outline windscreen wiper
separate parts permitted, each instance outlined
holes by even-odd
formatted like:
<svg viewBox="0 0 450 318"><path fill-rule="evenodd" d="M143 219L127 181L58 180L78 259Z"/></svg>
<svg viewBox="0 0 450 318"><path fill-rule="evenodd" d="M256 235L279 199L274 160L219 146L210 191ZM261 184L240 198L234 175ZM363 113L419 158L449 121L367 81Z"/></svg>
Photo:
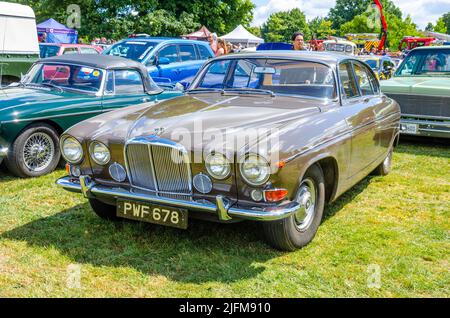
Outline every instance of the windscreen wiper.
<svg viewBox="0 0 450 318"><path fill-rule="evenodd" d="M40 85L52 88L57 89L62 92L63 91L65 91L62 88L54 84L50 83L41 83L37 85Z"/></svg>
<svg viewBox="0 0 450 318"><path fill-rule="evenodd" d="M223 89L215 88L197 88L195 89L190 89L185 92L190 93L196 93L213 92L223 92Z"/></svg>
<svg viewBox="0 0 450 318"><path fill-rule="evenodd" d="M264 89L247 88L243 87L245 88L227 88L223 90L222 94L224 94L228 92L235 93L242 93L261 94L266 94L272 96L270 97L275 97L276 95L273 91Z"/></svg>

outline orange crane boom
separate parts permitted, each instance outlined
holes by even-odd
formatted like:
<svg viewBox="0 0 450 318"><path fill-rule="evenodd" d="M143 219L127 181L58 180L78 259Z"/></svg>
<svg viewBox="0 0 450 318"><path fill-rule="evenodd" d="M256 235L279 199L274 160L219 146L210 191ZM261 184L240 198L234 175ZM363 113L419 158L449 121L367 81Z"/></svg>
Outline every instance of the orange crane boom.
<svg viewBox="0 0 450 318"><path fill-rule="evenodd" d="M374 1L374 5L378 8L380 12L381 26L381 39L379 43L378 50L378 51L382 51L385 47L387 40L388 25L383 11L383 7L380 0L372 0Z"/></svg>

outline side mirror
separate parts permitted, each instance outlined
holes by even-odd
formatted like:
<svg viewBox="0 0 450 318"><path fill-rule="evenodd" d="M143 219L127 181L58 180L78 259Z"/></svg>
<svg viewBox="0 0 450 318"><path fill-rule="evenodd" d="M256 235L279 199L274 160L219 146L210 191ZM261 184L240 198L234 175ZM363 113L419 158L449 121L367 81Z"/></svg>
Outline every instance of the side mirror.
<svg viewBox="0 0 450 318"><path fill-rule="evenodd" d="M171 63L170 59L165 57L159 57L156 61L156 65L166 65Z"/></svg>
<svg viewBox="0 0 450 318"><path fill-rule="evenodd" d="M180 91L185 91L189 88L190 84L189 82L178 82L175 86L176 89Z"/></svg>

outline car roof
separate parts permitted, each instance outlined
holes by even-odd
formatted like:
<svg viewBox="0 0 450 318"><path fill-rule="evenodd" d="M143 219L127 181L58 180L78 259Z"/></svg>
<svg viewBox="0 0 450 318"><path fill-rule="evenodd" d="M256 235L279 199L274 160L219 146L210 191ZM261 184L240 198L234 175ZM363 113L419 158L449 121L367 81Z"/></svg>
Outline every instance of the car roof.
<svg viewBox="0 0 450 318"><path fill-rule="evenodd" d="M133 38L127 38L120 41L121 42L127 41L140 42L155 42L160 43L164 42L177 43L183 43L200 44L204 45L208 44L209 46L209 43L204 41L191 40L178 38L160 37L137 37Z"/></svg>
<svg viewBox="0 0 450 318"><path fill-rule="evenodd" d="M143 64L136 62L132 60L116 56L103 55L95 54L71 54L65 55L52 57L39 60L37 63L51 63L72 64L108 70L121 69L134 69L139 71L143 80L144 87L147 92L152 90L152 84L153 82L146 68Z"/></svg>
<svg viewBox="0 0 450 318"><path fill-rule="evenodd" d="M358 59L365 60L391 60L392 58L388 56L361 56L359 57L358 58Z"/></svg>
<svg viewBox="0 0 450 318"><path fill-rule="evenodd" d="M450 46L448 45L441 45L439 46L424 46L415 48L412 50L410 51L422 50L426 50L443 49L450 49Z"/></svg>
<svg viewBox="0 0 450 318"><path fill-rule="evenodd" d="M143 74L148 73L146 69L142 64L129 59L124 58L116 56L105 55L91 54L68 54L70 55L65 55L46 58L38 61L40 63L52 63L81 64L87 66L104 69L115 69L132 68L141 70Z"/></svg>
<svg viewBox="0 0 450 318"><path fill-rule="evenodd" d="M266 58L295 59L300 60L300 59L334 65L339 63L342 61L351 59L353 60L357 60L356 58L345 54L330 52L303 51L297 51L291 50L287 51L283 50L276 50L272 51L269 50L265 51L261 51L224 55L215 59L242 58Z"/></svg>
<svg viewBox="0 0 450 318"><path fill-rule="evenodd" d="M65 43L39 43L39 45L48 46L68 47L84 47L95 48L96 45L85 44L81 44Z"/></svg>

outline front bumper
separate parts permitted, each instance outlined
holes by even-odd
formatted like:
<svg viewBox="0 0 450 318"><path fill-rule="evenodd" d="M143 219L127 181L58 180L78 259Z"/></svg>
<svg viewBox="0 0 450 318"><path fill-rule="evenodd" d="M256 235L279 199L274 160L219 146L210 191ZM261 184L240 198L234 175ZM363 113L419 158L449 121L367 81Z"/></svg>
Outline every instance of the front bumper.
<svg viewBox="0 0 450 318"><path fill-rule="evenodd" d="M127 189L120 187L109 187L96 183L86 176L81 176L79 180L71 177L64 177L57 180L56 184L66 190L72 192L81 193L87 198L100 198L104 197L108 198L133 200L182 208L195 211L199 211L217 215L219 221L229 221L235 219L240 219L258 221L273 221L283 219L300 212L302 208L300 204L296 202L292 202L274 207L261 208L249 207L243 207L233 204L223 196L216 196L216 202L214 203L203 200L201 201L175 199L159 196L145 192L138 192L131 189Z"/></svg>
<svg viewBox="0 0 450 318"><path fill-rule="evenodd" d="M450 121L429 120L425 119L403 118L402 117L400 125L400 133L405 135L416 136L422 136L444 138L450 138Z"/></svg>

